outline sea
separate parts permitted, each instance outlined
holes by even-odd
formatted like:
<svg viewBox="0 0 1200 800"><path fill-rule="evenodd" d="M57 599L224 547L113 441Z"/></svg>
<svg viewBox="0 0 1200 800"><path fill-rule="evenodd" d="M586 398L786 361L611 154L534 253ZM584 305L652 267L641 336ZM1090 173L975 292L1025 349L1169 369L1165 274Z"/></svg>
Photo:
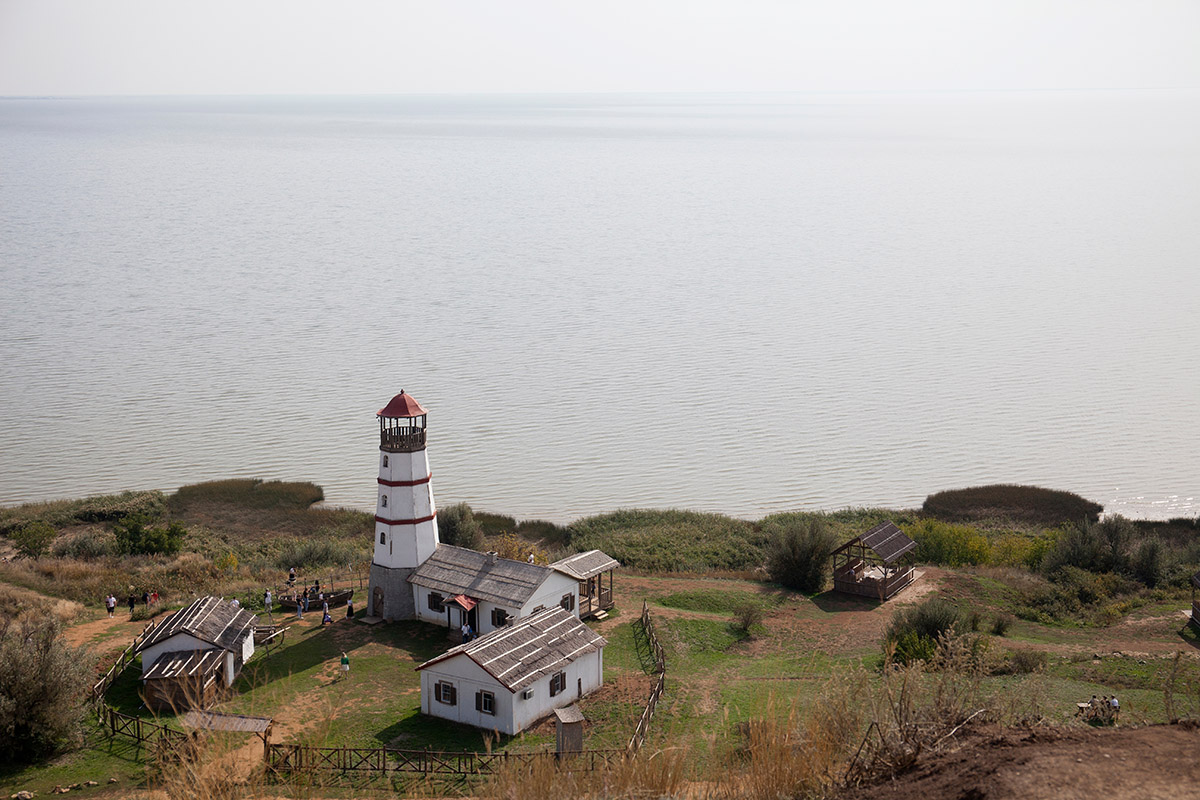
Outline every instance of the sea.
<svg viewBox="0 0 1200 800"><path fill-rule="evenodd" d="M379 408L403 389L428 409L428 453L437 503L560 522L620 508L681 508L755 519L774 512L872 506L914 508L935 491L992 483L1032 484L1076 492L1130 518L1200 516L1200 91L1136 90L897 94L671 94L0 98L0 503L10 504L238 477L318 482L329 505L372 509L376 495Z"/></svg>

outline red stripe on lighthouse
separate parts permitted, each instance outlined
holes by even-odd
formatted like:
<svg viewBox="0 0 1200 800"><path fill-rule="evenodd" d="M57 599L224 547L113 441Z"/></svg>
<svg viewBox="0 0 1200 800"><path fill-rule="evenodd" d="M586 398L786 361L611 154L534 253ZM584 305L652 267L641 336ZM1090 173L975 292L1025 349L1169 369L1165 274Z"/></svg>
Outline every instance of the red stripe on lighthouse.
<svg viewBox="0 0 1200 800"><path fill-rule="evenodd" d="M378 480L378 484L390 487L408 487L420 485L430 482L432 476L432 472L424 478L413 481L390 481L380 478Z"/></svg>
<svg viewBox="0 0 1200 800"><path fill-rule="evenodd" d="M415 519L405 519L395 520L389 519L376 515L374 519L378 522L390 525L414 525L435 519L437 515L435 511L432 515Z"/></svg>

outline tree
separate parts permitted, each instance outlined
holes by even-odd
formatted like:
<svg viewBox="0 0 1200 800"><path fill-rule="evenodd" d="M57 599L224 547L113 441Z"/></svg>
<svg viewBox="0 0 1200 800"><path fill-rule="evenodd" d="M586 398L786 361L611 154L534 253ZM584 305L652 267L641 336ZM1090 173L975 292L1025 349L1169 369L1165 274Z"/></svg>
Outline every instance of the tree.
<svg viewBox="0 0 1200 800"><path fill-rule="evenodd" d="M148 528L145 518L140 516L130 516L115 525L114 529L118 551L126 555L147 554L174 554L179 552L187 529L180 522L172 522L165 528Z"/></svg>
<svg viewBox="0 0 1200 800"><path fill-rule="evenodd" d="M459 503L439 510L437 518L439 542L468 549L478 550L483 544L483 527L476 519L468 503Z"/></svg>
<svg viewBox="0 0 1200 800"><path fill-rule="evenodd" d="M70 648L60 636L60 625L56 618L27 615L14 620L0 619L0 752L13 761L28 763L82 743L82 726L87 706L80 700L88 689L93 673L92 661L84 649Z"/></svg>
<svg viewBox="0 0 1200 800"><path fill-rule="evenodd" d="M21 554L31 558L38 558L46 553L56 536L56 530L47 523L40 521L34 521L26 524L15 531L11 536L14 545Z"/></svg>
<svg viewBox="0 0 1200 800"><path fill-rule="evenodd" d="M824 587L832 551L835 545L832 532L828 531L824 518L819 516L781 515L764 528L769 537L768 543L767 570L772 580L784 586L806 592L820 592Z"/></svg>

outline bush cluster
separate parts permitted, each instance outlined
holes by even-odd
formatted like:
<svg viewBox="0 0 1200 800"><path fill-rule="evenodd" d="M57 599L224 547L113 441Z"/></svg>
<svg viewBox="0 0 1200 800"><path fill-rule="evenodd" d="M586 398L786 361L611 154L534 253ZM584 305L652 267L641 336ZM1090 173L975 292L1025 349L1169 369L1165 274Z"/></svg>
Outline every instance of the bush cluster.
<svg viewBox="0 0 1200 800"><path fill-rule="evenodd" d="M438 510L438 536L441 543L479 551L484 541L483 526L476 518L470 506L466 503L458 503Z"/></svg>
<svg viewBox="0 0 1200 800"><path fill-rule="evenodd" d="M170 497L169 504L172 511L178 513L202 504L218 504L235 505L245 508L270 509L284 508L305 509L324 499L322 487L309 482L263 481L259 479L229 479L182 486Z"/></svg>
<svg viewBox="0 0 1200 800"><path fill-rule="evenodd" d="M131 516L114 525L117 552L123 555L155 555L159 554L172 555L180 552L187 531L181 523L173 522L164 527L150 527L143 516Z"/></svg>
<svg viewBox="0 0 1200 800"><path fill-rule="evenodd" d="M764 560L765 536L750 523L722 515L678 510L622 510L579 520L569 525L571 548L577 551L599 549L631 568L657 572L726 570L733 571L749 571L761 566Z"/></svg>
<svg viewBox="0 0 1200 800"><path fill-rule="evenodd" d="M295 540L286 544L276 557L273 563L278 569L285 571L293 567L302 570L313 567L327 567L352 565L363 559L365 554L365 544L359 545L348 542L324 538Z"/></svg>
<svg viewBox="0 0 1200 800"><path fill-rule="evenodd" d="M902 607L895 612L885 632L884 639L884 651L891 650L893 661L906 664L920 660L931 662L938 649L939 640L944 636L953 634L962 624L958 609L948 601L934 597L915 605Z"/></svg>
<svg viewBox="0 0 1200 800"><path fill-rule="evenodd" d="M775 515L762 527L768 537L767 556L767 571L772 580L786 587L809 593L820 592L824 587L828 576L831 554L837 543L822 516L803 514Z"/></svg>
<svg viewBox="0 0 1200 800"><path fill-rule="evenodd" d="M77 500L67 500L28 504L16 507L0 509L0 535L11 536L13 532L30 522L35 520L43 522L58 530L74 525L115 522L129 516L138 515L151 519L158 519L166 510L166 498L161 491L143 491L91 497Z"/></svg>

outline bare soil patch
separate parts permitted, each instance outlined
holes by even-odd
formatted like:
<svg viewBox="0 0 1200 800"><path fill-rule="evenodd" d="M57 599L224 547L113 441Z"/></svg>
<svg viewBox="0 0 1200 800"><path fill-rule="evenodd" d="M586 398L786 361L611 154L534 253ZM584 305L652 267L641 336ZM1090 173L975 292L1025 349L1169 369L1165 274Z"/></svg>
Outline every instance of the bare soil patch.
<svg viewBox="0 0 1200 800"><path fill-rule="evenodd" d="M879 784L844 790L838 800L932 800L944 798L959 800L1163 800L1196 797L1200 779L1200 761L1194 756L1200 746L1200 729L1178 725L1161 725L1138 728L1091 729L1087 728L1007 730L983 728L967 734L957 749L928 758L906 773Z"/></svg>

